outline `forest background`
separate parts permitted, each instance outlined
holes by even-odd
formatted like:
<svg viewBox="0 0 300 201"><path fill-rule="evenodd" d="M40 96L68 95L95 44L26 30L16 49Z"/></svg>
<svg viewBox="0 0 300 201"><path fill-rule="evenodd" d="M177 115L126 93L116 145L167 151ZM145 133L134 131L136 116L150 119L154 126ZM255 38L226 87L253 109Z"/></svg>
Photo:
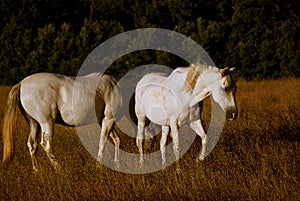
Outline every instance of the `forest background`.
<svg viewBox="0 0 300 201"><path fill-rule="evenodd" d="M0 13L0 84L9 85L14 84L30 74L43 71L60 73L68 75L76 75L83 61L94 48L111 37L129 30L152 27L173 30L190 37L205 49L218 67L235 66L238 70L236 76L247 80L289 77L299 77L300 35L299 1L293 0L232 0L228 1L218 0L201 0L197 1L185 0L154 0L150 1L132 0L100 0L74 0L70 1L52 0L1 0ZM148 50L131 53L118 59L111 67L116 75L120 76L137 66L154 63L168 66L173 68L186 64L182 59L166 52Z"/></svg>

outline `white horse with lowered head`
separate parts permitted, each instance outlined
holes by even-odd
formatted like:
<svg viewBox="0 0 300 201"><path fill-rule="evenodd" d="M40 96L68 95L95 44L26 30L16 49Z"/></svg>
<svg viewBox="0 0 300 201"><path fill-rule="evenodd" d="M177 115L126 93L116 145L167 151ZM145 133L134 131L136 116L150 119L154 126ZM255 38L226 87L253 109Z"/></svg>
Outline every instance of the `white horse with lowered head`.
<svg viewBox="0 0 300 201"><path fill-rule="evenodd" d="M235 69L227 67L223 69L199 64L192 64L188 67L178 67L169 75L161 73L151 73L144 76L138 83L136 87L135 98L135 110L138 121L138 130L136 142L140 155L140 162L143 167L143 142L142 142L145 125L150 121L162 126L162 135L160 143L160 147L162 156L162 165L164 169L166 166L165 152L167 137L171 129L173 141L173 148L176 159L178 162L180 151L179 145L178 128L190 121L190 126L202 139L202 149L198 159L203 160L206 155L207 136L204 131L201 121L199 103L206 97L211 95L215 102L219 104L229 120L235 119L237 115L237 109L235 101L235 97L236 85L230 73Z"/></svg>
<svg viewBox="0 0 300 201"><path fill-rule="evenodd" d="M115 162L118 162L118 151L120 144L120 140L114 127L115 121L114 115L117 109L122 103L116 79L112 76L100 73L93 73L86 76L76 77L68 77L60 74L44 73L38 73L27 77L13 87L9 93L5 113L3 127L3 163L6 164L12 160L15 146L17 111L18 105L30 127L30 131L27 143L28 148L31 156L33 168L37 172L38 166L36 155L38 143L37 136L40 127L41 130L41 139L40 143L55 169L60 169L52 150L52 143L54 131L54 124L59 123L72 126L85 125L98 122L101 126L101 130L97 160L101 161L103 154L103 149L109 133L115 145ZM96 118L90 116L96 113Z"/></svg>

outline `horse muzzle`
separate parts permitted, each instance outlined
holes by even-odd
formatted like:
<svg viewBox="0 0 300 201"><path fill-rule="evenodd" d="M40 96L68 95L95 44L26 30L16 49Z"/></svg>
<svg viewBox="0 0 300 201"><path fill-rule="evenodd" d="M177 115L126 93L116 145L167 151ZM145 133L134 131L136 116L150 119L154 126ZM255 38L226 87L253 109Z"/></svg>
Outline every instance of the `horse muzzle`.
<svg viewBox="0 0 300 201"><path fill-rule="evenodd" d="M233 109L229 109L227 112L227 116L226 114L228 121L232 121L236 119L238 112L236 108L231 108Z"/></svg>

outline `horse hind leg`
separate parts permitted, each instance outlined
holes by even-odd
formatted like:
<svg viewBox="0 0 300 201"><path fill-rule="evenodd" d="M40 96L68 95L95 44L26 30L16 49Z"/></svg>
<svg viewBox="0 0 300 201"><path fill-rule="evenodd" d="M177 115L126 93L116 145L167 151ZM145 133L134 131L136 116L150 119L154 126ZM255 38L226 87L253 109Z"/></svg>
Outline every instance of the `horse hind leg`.
<svg viewBox="0 0 300 201"><path fill-rule="evenodd" d="M42 136L41 137L41 144L49 159L55 170L59 170L60 168L55 157L53 153L52 146L53 137L54 129L54 121L49 121L42 124L41 125Z"/></svg>
<svg viewBox="0 0 300 201"><path fill-rule="evenodd" d="M116 131L113 129L110 134L110 136L114 143L115 147L115 156L114 161L117 168L121 167L120 166L119 155L120 143L120 139Z"/></svg>
<svg viewBox="0 0 300 201"><path fill-rule="evenodd" d="M33 169L36 173L38 170L38 164L36 156L36 153L38 145L37 139L38 129L38 123L32 118L28 116L25 118L27 118L30 128L30 132L28 137L27 146L28 147L32 162Z"/></svg>
<svg viewBox="0 0 300 201"><path fill-rule="evenodd" d="M99 146L97 160L99 162L101 162L103 158L103 153L105 145L107 141L108 134L110 134L115 121L114 118L110 117L113 115L110 115L106 114L106 115L102 121L102 126L100 135Z"/></svg>
<svg viewBox="0 0 300 201"><path fill-rule="evenodd" d="M166 152L165 154L166 148L167 136L168 136L170 129L170 127L168 126L162 126L162 134L160 142L160 147L162 159L162 168L165 169L166 167Z"/></svg>
<svg viewBox="0 0 300 201"><path fill-rule="evenodd" d="M138 128L136 140L136 146L137 146L139 151L140 157L139 162L140 160L140 166L142 169L144 164L143 153L143 135L145 130L146 122L146 117L138 117Z"/></svg>
<svg viewBox="0 0 300 201"><path fill-rule="evenodd" d="M144 130L145 135L144 146L144 150L147 152L151 152L152 142L152 134L150 130L149 125L148 127L146 126Z"/></svg>

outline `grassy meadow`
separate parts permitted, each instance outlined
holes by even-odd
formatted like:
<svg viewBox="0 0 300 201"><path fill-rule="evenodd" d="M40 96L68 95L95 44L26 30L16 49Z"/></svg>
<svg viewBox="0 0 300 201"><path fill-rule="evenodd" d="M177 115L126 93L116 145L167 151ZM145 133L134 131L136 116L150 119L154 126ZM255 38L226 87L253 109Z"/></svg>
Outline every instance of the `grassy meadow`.
<svg viewBox="0 0 300 201"><path fill-rule="evenodd" d="M216 146L203 162L199 163L195 160L201 149L201 140L198 136L191 147L183 156L180 161L182 172L176 173L176 166L172 165L165 170L143 175L134 175L117 172L103 166L98 168L95 161L83 147L74 128L55 125L54 152L63 169L59 174L55 172L41 147L38 151L39 170L38 174L33 174L30 156L26 145L29 129L23 117L19 115L15 155L13 162L6 168L0 165L0 200L300 200L300 115L300 79L287 78L279 80L253 81L249 82L241 80L237 82L238 88L236 98L240 116L234 121L225 125L223 132ZM0 123L2 127L4 107L10 87L0 87ZM121 149L135 149L134 139L121 137ZM204 103L204 127L208 128L209 118L209 100ZM1 137L0 155L2 158L2 139ZM155 142L157 146L160 142Z"/></svg>

